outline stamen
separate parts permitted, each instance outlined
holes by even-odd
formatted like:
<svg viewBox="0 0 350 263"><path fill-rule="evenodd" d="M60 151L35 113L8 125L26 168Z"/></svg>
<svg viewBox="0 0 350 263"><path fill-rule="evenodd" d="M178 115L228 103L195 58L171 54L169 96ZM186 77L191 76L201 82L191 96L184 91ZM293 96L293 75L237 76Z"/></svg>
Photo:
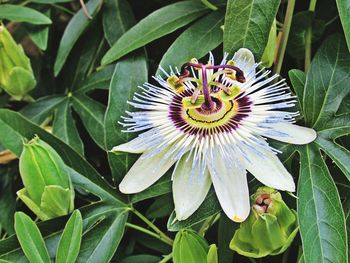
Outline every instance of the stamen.
<svg viewBox="0 0 350 263"><path fill-rule="evenodd" d="M194 104L195 104L196 101L200 93L200 89L196 89L193 93L191 100L191 103Z"/></svg>
<svg viewBox="0 0 350 263"><path fill-rule="evenodd" d="M197 59L191 59L191 61L184 64L181 68L181 73L178 79L175 80L173 76L169 77L167 81L171 87L175 89L179 94L179 90L183 91L182 87L176 86L182 83L195 81L198 84L197 89L202 83L202 87L203 94L205 101L201 106L202 110L209 112L216 108L215 102L211 99L211 85L215 85L221 89L230 97L232 93L231 87L228 87L221 83L213 80L222 74L231 74L235 72L235 77L238 82L245 82L244 74L242 70L234 65L234 63L230 63L225 65L215 65L198 63ZM189 66L193 69L199 70L199 79L190 76ZM222 69L212 75L208 83L207 69ZM195 105L199 94L199 91L196 91L193 95L190 102ZM184 85L184 90L186 87Z"/></svg>
<svg viewBox="0 0 350 263"><path fill-rule="evenodd" d="M213 69L228 68L236 71L236 77L237 81L242 82L240 83L244 83L245 81L245 79L243 71L237 67L232 65L218 65L214 66L206 66L207 69Z"/></svg>

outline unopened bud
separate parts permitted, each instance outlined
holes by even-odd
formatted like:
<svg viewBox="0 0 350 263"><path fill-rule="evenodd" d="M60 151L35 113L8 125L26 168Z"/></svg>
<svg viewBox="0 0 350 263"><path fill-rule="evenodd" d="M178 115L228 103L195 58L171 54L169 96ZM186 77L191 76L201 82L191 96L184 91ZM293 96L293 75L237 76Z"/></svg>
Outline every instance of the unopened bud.
<svg viewBox="0 0 350 263"><path fill-rule="evenodd" d="M36 83L33 73L29 58L25 54L22 47L16 43L4 25L0 24L0 88L1 88L15 99L18 100L22 99L27 93L35 87Z"/></svg>
<svg viewBox="0 0 350 263"><path fill-rule="evenodd" d="M246 221L240 224L240 228L236 230L230 244L230 248L240 254L248 257L259 258L269 255L276 255L284 252L291 244L298 231L297 216L296 212L288 207L282 199L281 194L272 188L266 187L260 187L251 199L252 203L252 211Z"/></svg>
<svg viewBox="0 0 350 263"><path fill-rule="evenodd" d="M65 215L74 210L74 189L71 182L67 166L66 166L61 158L52 147L37 137L36 137L27 143L24 143L23 151L20 157L19 167L20 169L20 173L24 186L24 188L17 192L18 197L42 220L46 220L52 218Z"/></svg>
<svg viewBox="0 0 350 263"><path fill-rule="evenodd" d="M197 234L197 233L191 230L186 229L178 232L174 241L173 250L173 262L176 263L199 262L207 263L207 255L209 247L205 239Z"/></svg>

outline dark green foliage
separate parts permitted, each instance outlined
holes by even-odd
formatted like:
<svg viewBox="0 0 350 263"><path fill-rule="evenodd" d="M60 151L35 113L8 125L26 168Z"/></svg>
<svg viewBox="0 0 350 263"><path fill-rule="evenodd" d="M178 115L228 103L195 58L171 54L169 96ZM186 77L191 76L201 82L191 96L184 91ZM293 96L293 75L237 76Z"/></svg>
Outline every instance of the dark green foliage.
<svg viewBox="0 0 350 263"><path fill-rule="evenodd" d="M297 185L296 198L282 192L283 198L289 207L297 211L300 235L284 253L274 257L268 256L255 262L347 263L349 259L350 191L350 110L350 6L347 0L328 1L318 0L314 10L308 1L297 1L294 10L287 10L288 1L272 0L161 0L98 0L80 1L60 0L0 1L0 20L9 30L16 42L21 44L31 63L38 85L21 101L15 101L0 89L0 262L111 262L132 263L171 262L173 250L177 262L198 262L183 256L200 258L205 263L209 244L217 244L219 263L254 262L231 251L229 245L235 231L239 226L224 215L212 186L198 210L185 220L177 221L174 209L172 190L172 168L158 181L142 192L130 195L122 194L117 186L140 155L125 153L111 154L112 147L132 140L138 134L125 132L119 123L133 108L129 103L144 82L155 83L151 76L164 76L162 69L179 68L194 57L206 62L210 50L219 62L224 52L232 54L242 47L251 49L258 63L264 53L273 21L277 20L277 39L274 64L283 61L281 75L286 79L296 97L295 110L299 111L298 124L313 128L317 133L317 139L310 144L299 146L270 141L275 148L283 151L278 156L291 173ZM31 139L36 135L58 153L66 165L75 190L75 211L70 215L44 221L36 220L34 215L20 200L16 200L16 192L23 187L19 174L17 157L21 155L24 141ZM286 14L293 16L287 40L282 37ZM250 194L261 184L248 175ZM285 55L281 57L281 41L287 41ZM310 62L304 55L311 54Z"/></svg>

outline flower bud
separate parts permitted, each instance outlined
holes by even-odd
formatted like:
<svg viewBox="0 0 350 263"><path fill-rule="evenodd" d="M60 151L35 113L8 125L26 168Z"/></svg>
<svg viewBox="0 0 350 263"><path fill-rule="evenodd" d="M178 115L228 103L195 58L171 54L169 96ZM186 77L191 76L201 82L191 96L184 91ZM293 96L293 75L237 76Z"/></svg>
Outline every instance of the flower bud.
<svg viewBox="0 0 350 263"><path fill-rule="evenodd" d="M264 51L261 59L262 65L263 66L268 68L271 67L274 62L276 50L277 50L277 33L276 18L273 22L269 35L267 44Z"/></svg>
<svg viewBox="0 0 350 263"><path fill-rule="evenodd" d="M24 145L19 163L20 173L24 186L24 188L17 192L19 198L42 220L46 220L52 218L68 214L74 209L74 190L69 175L67 167L61 158L52 147L37 137L36 137Z"/></svg>
<svg viewBox="0 0 350 263"><path fill-rule="evenodd" d="M207 256L207 263L218 263L218 250L216 245L215 244L211 244L209 247L209 250Z"/></svg>
<svg viewBox="0 0 350 263"><path fill-rule="evenodd" d="M173 247L173 259L174 263L185 263L190 262L207 263L207 254L209 249L208 244L204 238L200 236L195 232L189 229L185 229L178 232L175 239Z"/></svg>
<svg viewBox="0 0 350 263"><path fill-rule="evenodd" d="M284 252L291 244L298 231L297 216L296 212L288 207L282 199L281 194L272 188L266 187L260 187L251 199L253 203L251 212L247 220L241 224L239 229L235 231L233 238L230 244L230 248L240 254L248 257L259 258L269 255L276 255Z"/></svg>
<svg viewBox="0 0 350 263"><path fill-rule="evenodd" d="M15 42L10 33L9 33L4 25L0 24L0 88L1 88L15 99L18 100L22 99L27 93L35 87L36 83L35 77L34 77L29 58L25 54L23 48Z"/></svg>

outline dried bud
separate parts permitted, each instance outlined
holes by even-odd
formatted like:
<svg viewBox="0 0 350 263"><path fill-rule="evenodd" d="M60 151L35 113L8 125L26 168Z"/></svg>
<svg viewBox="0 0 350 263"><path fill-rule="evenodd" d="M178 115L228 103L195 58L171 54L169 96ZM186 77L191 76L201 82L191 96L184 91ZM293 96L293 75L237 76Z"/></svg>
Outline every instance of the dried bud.
<svg viewBox="0 0 350 263"><path fill-rule="evenodd" d="M209 247L205 239L197 234L197 233L191 230L186 229L178 232L175 239L173 249L173 259L174 263L200 262L207 262L207 255Z"/></svg>
<svg viewBox="0 0 350 263"><path fill-rule="evenodd" d="M298 231L297 217L296 212L288 207L282 199L281 194L272 188L266 187L260 187L255 194L251 198L253 203L251 212L247 220L241 224L239 229L235 231L233 238L230 244L230 248L240 254L248 257L259 258L269 255L276 255L284 252L291 244Z"/></svg>
<svg viewBox="0 0 350 263"><path fill-rule="evenodd" d="M23 151L20 157L19 167L21 176L24 186L25 187L16 193L19 197L41 220L45 220L70 213L74 208L74 189L71 183L67 167L61 158L52 147L37 137L36 137L27 143L24 143Z"/></svg>
<svg viewBox="0 0 350 263"><path fill-rule="evenodd" d="M0 24L0 88L1 88L15 99L18 100L22 99L27 93L35 87L36 83L31 66L30 61L24 52L22 47L16 43L4 25Z"/></svg>

